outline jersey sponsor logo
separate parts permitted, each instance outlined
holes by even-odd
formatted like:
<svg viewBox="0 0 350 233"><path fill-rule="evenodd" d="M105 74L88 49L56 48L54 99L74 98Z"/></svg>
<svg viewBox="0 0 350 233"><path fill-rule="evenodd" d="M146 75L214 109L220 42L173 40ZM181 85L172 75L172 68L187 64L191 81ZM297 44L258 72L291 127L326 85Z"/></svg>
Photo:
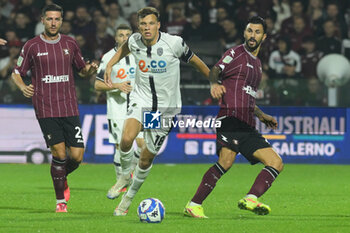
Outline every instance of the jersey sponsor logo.
<svg viewBox="0 0 350 233"><path fill-rule="evenodd" d="M256 90L255 92L251 86L245 86L247 87L243 87L242 90L243 90L248 94L255 98L256 98L257 95Z"/></svg>
<svg viewBox="0 0 350 233"><path fill-rule="evenodd" d="M149 71L152 73L164 73L168 70L166 69L167 63L163 60L158 60L160 61L153 60L152 59L148 65L145 60L140 60L138 64L139 65L139 69L143 72L147 72Z"/></svg>
<svg viewBox="0 0 350 233"><path fill-rule="evenodd" d="M225 56L224 60L223 58L223 63L229 64L233 59L232 57L227 55L228 56Z"/></svg>
<svg viewBox="0 0 350 233"><path fill-rule="evenodd" d="M69 55L69 50L67 49L63 49L65 55Z"/></svg>
<svg viewBox="0 0 350 233"><path fill-rule="evenodd" d="M41 79L46 83L51 83L68 82L69 80L69 75L62 75L58 76L50 75L45 75L45 77Z"/></svg>
<svg viewBox="0 0 350 233"><path fill-rule="evenodd" d="M21 66L23 61L23 57L21 56L20 55L17 61L17 66L21 67L19 66Z"/></svg>
<svg viewBox="0 0 350 233"><path fill-rule="evenodd" d="M128 75L133 74L135 73L135 69L136 68L132 67L127 71L123 68L118 69L116 77L117 78L121 79L125 79Z"/></svg>
<svg viewBox="0 0 350 233"><path fill-rule="evenodd" d="M253 65L252 65L247 62L246 66L250 68L254 68Z"/></svg>
<svg viewBox="0 0 350 233"><path fill-rule="evenodd" d="M38 58L40 56L47 56L48 54L48 52L40 53L39 51L37 54Z"/></svg>

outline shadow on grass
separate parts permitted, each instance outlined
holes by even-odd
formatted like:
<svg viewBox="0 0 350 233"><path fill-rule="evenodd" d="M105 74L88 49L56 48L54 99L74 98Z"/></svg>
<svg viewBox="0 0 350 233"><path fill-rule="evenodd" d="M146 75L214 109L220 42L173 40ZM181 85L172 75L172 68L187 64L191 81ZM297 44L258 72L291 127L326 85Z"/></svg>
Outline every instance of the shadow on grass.
<svg viewBox="0 0 350 233"><path fill-rule="evenodd" d="M108 191L105 191L109 189L104 189L100 188L102 189L94 188L86 188L72 187L74 188L70 187L70 190L73 191L100 191L106 192ZM53 187L37 187L37 189L44 190L53 190Z"/></svg>
<svg viewBox="0 0 350 233"><path fill-rule="evenodd" d="M29 213L52 213L52 210L44 209L29 208L25 207L8 206L0 206L0 209L5 210L12 210L25 211Z"/></svg>

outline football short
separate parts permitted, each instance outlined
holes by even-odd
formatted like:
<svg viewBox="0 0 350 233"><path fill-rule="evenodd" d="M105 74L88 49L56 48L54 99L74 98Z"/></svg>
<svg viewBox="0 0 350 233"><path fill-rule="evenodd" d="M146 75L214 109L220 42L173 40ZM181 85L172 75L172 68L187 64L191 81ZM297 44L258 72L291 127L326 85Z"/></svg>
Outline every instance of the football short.
<svg viewBox="0 0 350 233"><path fill-rule="evenodd" d="M221 148L225 147L231 149L237 153L241 153L251 164L255 164L259 162L253 155L255 151L259 149L271 147L268 141L254 128L242 121L234 117L227 117L221 120L221 127L216 129L217 133L216 146L217 144L217 154L219 155Z"/></svg>
<svg viewBox="0 0 350 233"><path fill-rule="evenodd" d="M114 144L118 143L119 145L122 136L123 126L125 120L123 119L108 119L109 138L109 143L113 143ZM140 132L137 137L138 138L143 138L143 132Z"/></svg>
<svg viewBox="0 0 350 233"><path fill-rule="evenodd" d="M59 143L64 142L66 146L71 147L77 147L84 148L84 143L79 116L73 116L69 117L60 117L42 118L38 119L39 124L45 140L47 147L55 145Z"/></svg>
<svg viewBox="0 0 350 233"><path fill-rule="evenodd" d="M143 138L144 136L146 146L149 151L154 154L157 154L170 131L171 131L171 124L167 124L167 125L158 129L144 129L143 132L144 133ZM146 102L141 100L137 102L133 101L130 102L129 109L127 113L126 118L133 118L137 120L143 125L143 119L145 110L146 111L151 111L149 107L144 107ZM173 119L175 115L165 115L167 116L162 115L163 118L168 119Z"/></svg>

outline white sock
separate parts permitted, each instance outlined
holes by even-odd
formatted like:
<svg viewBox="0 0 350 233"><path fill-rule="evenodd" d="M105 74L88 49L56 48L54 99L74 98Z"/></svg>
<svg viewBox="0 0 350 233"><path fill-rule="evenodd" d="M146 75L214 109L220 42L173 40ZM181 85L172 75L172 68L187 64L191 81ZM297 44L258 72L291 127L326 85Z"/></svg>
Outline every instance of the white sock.
<svg viewBox="0 0 350 233"><path fill-rule="evenodd" d="M127 152L123 152L120 148L120 162L122 170L122 175L129 175L131 172L131 162L134 154L134 150L132 146L131 149Z"/></svg>
<svg viewBox="0 0 350 233"><path fill-rule="evenodd" d="M201 205L191 201L189 204L189 206L199 206Z"/></svg>
<svg viewBox="0 0 350 233"><path fill-rule="evenodd" d="M122 170L120 162L120 153L118 149L115 150L114 159L114 164L116 175L116 181L122 174Z"/></svg>
<svg viewBox="0 0 350 233"><path fill-rule="evenodd" d="M134 155L132 159L131 166L131 172L134 172L135 169L138 164L140 156L140 152L139 149L141 148L138 148L134 153Z"/></svg>
<svg viewBox="0 0 350 233"><path fill-rule="evenodd" d="M65 199L62 199L58 200L57 198L56 203L56 204L65 203L66 204L67 203Z"/></svg>
<svg viewBox="0 0 350 233"><path fill-rule="evenodd" d="M247 193L246 198L255 198L256 199L258 197L252 194L248 194Z"/></svg>
<svg viewBox="0 0 350 233"><path fill-rule="evenodd" d="M136 194L147 177L152 167L152 164L150 167L144 170L142 169L138 166L136 166L133 179L133 182L129 188L126 195L131 198L133 198Z"/></svg>

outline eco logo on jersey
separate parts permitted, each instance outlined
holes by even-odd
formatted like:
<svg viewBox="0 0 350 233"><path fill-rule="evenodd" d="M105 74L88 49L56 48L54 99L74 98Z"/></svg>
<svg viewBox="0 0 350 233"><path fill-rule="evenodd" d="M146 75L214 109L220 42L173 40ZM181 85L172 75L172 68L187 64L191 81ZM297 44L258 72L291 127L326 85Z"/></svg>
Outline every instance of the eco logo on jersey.
<svg viewBox="0 0 350 233"><path fill-rule="evenodd" d="M131 75L135 73L135 68L133 67L131 67L127 72L124 68L120 68L117 72L116 78L123 79L124 79L129 75Z"/></svg>
<svg viewBox="0 0 350 233"><path fill-rule="evenodd" d="M143 72L148 72L150 71L152 73L163 73L167 71L166 67L167 65L167 63L163 60L155 61L157 60L151 60L149 64L145 63L147 62L143 60L140 60L138 64L139 65L139 69Z"/></svg>

